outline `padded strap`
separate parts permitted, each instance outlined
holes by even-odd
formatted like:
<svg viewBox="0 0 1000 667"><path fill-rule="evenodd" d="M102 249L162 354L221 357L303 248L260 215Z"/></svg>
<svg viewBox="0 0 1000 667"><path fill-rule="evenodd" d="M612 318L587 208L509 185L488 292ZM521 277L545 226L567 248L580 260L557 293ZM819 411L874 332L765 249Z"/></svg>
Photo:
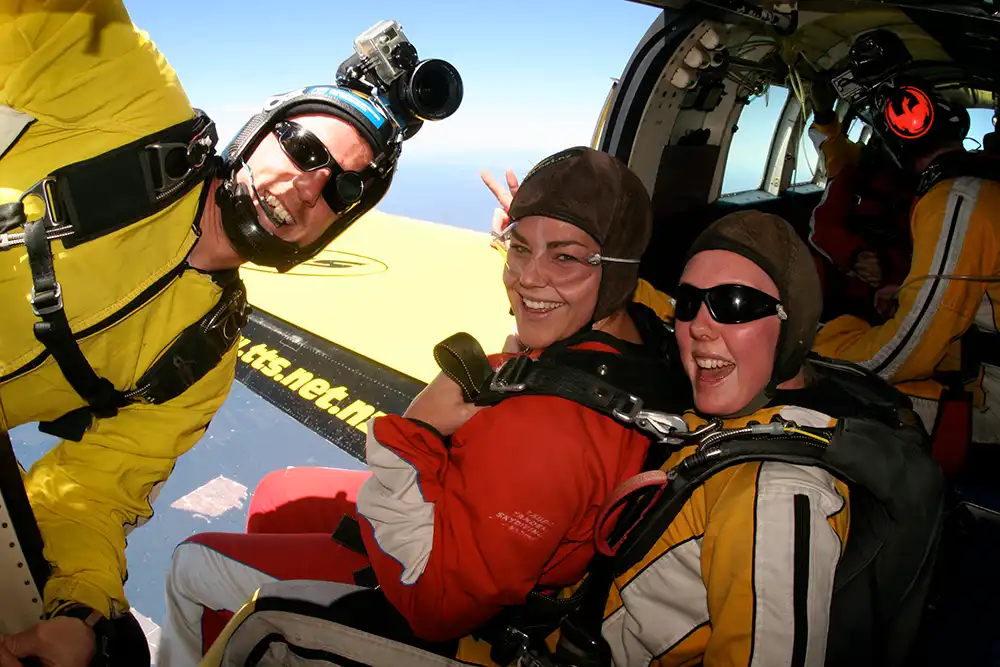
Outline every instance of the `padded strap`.
<svg viewBox="0 0 1000 667"><path fill-rule="evenodd" d="M460 386L465 402L474 402L486 386L493 370L487 356L478 342L473 336L465 332L459 332L443 340L434 347L433 354L436 362L443 372Z"/></svg>
<svg viewBox="0 0 1000 667"><path fill-rule="evenodd" d="M345 548L358 554L367 556L367 550L364 544L357 519L344 513L332 535L333 540ZM368 565L353 572L352 577L356 585L368 588L375 588L379 585L377 577L372 566Z"/></svg>
<svg viewBox="0 0 1000 667"><path fill-rule="evenodd" d="M360 525L356 519L344 513L332 535L332 539L342 546L353 552L363 555L367 555L367 551L362 539L360 531Z"/></svg>
<svg viewBox="0 0 1000 667"><path fill-rule="evenodd" d="M129 392L130 397L154 404L164 403L180 395L214 369L237 340L242 329L246 324L252 309L248 304L245 286L234 271L228 278L219 301L212 309L198 321L188 326L138 380L136 390Z"/></svg>
<svg viewBox="0 0 1000 667"><path fill-rule="evenodd" d="M493 405L513 395L546 395L562 397L629 424L643 407L643 399L602 380L599 376L567 365L554 358L543 357L535 359L522 355L507 360L492 376L488 387L475 401L477 405ZM608 361L613 362L612 355L608 354Z"/></svg>
<svg viewBox="0 0 1000 667"><path fill-rule="evenodd" d="M60 220L67 219L75 232L62 241L67 249L105 235L151 216L175 202L207 178L215 168L215 162L209 159L218 137L213 122L199 110L195 117L94 157L59 168L51 174Z"/></svg>

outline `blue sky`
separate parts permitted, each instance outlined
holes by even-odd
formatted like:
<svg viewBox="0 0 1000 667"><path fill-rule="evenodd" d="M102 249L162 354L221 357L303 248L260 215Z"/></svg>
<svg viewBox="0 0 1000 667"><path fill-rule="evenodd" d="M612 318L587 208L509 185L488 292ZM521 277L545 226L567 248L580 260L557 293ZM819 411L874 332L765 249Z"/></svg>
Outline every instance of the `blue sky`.
<svg viewBox="0 0 1000 667"><path fill-rule="evenodd" d="M384 18L397 20L422 57L450 60L461 72L466 90L463 105L450 119L426 125L404 149L405 161L470 164L483 162L525 169L543 156L572 144L588 144L600 109L614 77L619 76L636 44L659 12L655 8L621 0L512 0L502 3L437 0L420 3L386 0L362 2L287 0L283 3L173 0L169 2L127 2L133 21L146 30L177 72L192 103L208 112L220 126L220 141L226 141L267 97L299 86L332 82L338 64L352 52L353 37Z"/></svg>
<svg viewBox="0 0 1000 667"><path fill-rule="evenodd" d="M333 82L337 65L352 52L354 36L383 19L396 19L423 58L443 58L456 66L464 77L465 97L461 108L449 119L424 125L418 136L407 142L393 188L379 207L389 212L486 230L494 202L479 180L478 170L485 167L499 175L507 166L522 174L544 156L571 145L588 144L613 78L619 77L636 44L659 13L658 9L625 0L512 0L502 3L436 0L430 2L302 0L268 3L257 0L174 0L158 2L131 0L126 3L134 23L148 31L177 73L193 105L206 110L216 121L223 146L269 96L303 86ZM773 126L787 92L774 89L744 110L732 147L723 184L723 193L758 188ZM973 110L972 138L980 139L989 129L989 110ZM805 139L798 159L811 169L817 160L815 152Z"/></svg>

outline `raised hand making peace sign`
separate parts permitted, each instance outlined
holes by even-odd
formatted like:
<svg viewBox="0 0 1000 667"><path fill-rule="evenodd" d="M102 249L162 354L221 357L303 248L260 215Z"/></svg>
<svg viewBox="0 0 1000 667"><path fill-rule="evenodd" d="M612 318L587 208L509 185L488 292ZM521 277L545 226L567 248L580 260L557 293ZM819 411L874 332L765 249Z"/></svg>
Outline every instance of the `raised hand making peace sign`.
<svg viewBox="0 0 1000 667"><path fill-rule="evenodd" d="M509 222L508 210L519 185L517 178L512 169L506 169L507 190L486 170L481 171L481 177L483 181L497 199L501 207L494 210L492 222L492 232L498 235Z"/></svg>

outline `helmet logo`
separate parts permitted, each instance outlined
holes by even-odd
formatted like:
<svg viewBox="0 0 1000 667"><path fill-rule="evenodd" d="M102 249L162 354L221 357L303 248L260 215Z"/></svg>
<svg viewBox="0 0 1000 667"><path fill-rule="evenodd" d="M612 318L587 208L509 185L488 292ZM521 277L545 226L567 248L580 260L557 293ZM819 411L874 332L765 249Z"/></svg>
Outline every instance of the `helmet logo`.
<svg viewBox="0 0 1000 667"><path fill-rule="evenodd" d="M885 108L884 114L887 125L892 132L903 139L915 139L924 136L930 129L934 121L934 107L928 94L918 88L911 86L902 86L899 91L898 97L889 100Z"/></svg>

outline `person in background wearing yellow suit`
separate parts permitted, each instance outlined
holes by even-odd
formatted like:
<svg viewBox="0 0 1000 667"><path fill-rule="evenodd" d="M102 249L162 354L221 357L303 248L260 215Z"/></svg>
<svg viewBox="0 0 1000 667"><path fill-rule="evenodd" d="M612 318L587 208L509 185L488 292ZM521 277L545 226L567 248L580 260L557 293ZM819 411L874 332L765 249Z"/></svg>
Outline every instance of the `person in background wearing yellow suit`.
<svg viewBox="0 0 1000 667"><path fill-rule="evenodd" d="M910 231L913 248L910 269L901 285L887 288L899 301L890 319L876 327L854 316L843 316L828 322L816 336L815 350L822 355L857 362L882 376L910 396L929 431L937 424L943 387L938 374L956 369L953 358L956 342L964 337L962 355L977 354L973 364L978 368L972 424L973 443L1000 443L1000 371L994 350L999 349L1000 301L1000 185L1000 164L995 157L965 151L962 143L969 126L967 110L945 100L923 82L901 79L875 98L874 127L901 165L923 176L910 217ZM844 143L834 159L850 159L851 145L841 133L827 141ZM978 337L974 343L966 334L970 332Z"/></svg>
<svg viewBox="0 0 1000 667"><path fill-rule="evenodd" d="M381 199L390 184L399 151L400 121L366 95L335 86L313 86L272 98L243 128L221 157L214 155L215 130L209 119L191 106L172 68L118 0L74 1L0 0L0 205L0 341L0 429L35 422L62 440L23 475L52 572L44 586L44 620L18 634L0 637L0 663L5 667L31 655L57 667L84 667L108 649L112 664L149 665L148 647L124 595L127 532L151 518L153 501L179 456L195 445L226 397L234 375L237 335L249 312L237 268L247 260L284 271L312 257Z"/></svg>

